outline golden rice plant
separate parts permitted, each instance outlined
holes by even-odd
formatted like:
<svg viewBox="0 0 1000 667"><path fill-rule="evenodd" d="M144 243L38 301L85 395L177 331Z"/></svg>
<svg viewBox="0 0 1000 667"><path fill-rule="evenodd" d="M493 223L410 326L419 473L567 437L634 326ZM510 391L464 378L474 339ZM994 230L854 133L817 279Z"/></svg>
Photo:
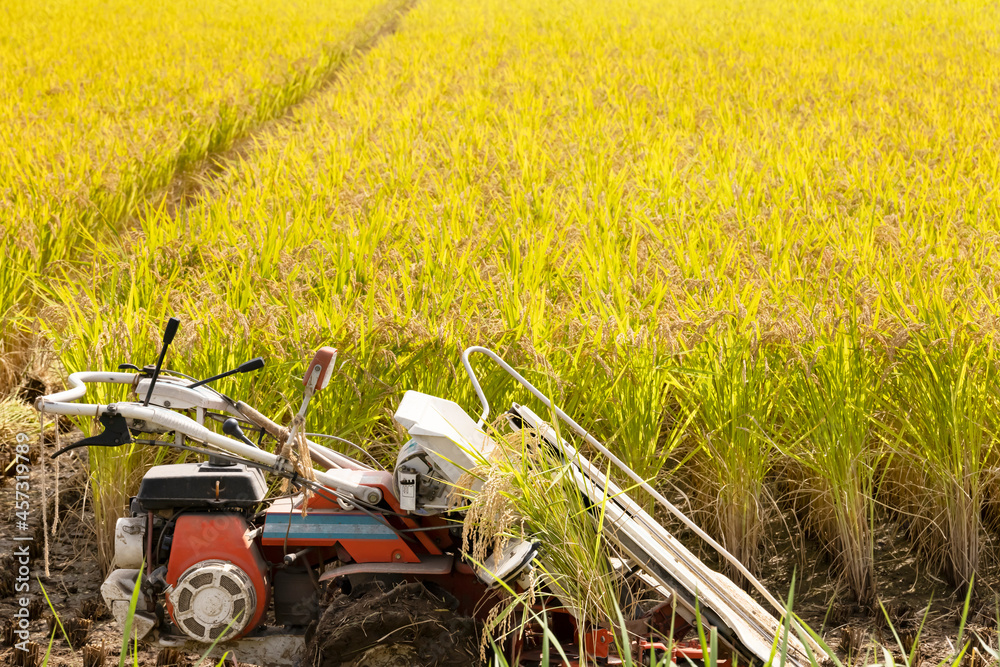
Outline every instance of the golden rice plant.
<svg viewBox="0 0 1000 667"><path fill-rule="evenodd" d="M528 591L522 596L507 595L509 604L488 619L486 631L494 636L521 632L530 620L529 606L543 602L535 598L549 594L556 596L544 605L548 613L561 611L571 614L582 629L617 628L616 643L624 655L631 641L624 629L622 607L626 585L624 572L616 572L607 556L615 552L602 535L603 503L592 504L584 498L574 482L572 463L549 449L537 434L526 430L511 434L503 434L490 430L491 435L498 444L497 458L488 464L472 469L467 476L469 484L460 483L453 493L455 502L468 510L463 529L463 549L473 561L491 567L494 552L511 540L525 539L541 545ZM467 488L473 479L482 481L481 491L473 493Z"/></svg>
<svg viewBox="0 0 1000 667"><path fill-rule="evenodd" d="M0 142L12 148L0 154L0 213L0 287L4 288L0 306L0 392L7 392L29 365L37 340L30 334L39 306L34 297L66 265L84 265L149 203L177 205L200 186L185 173L211 153L219 153L323 84L355 51L369 47L406 7L406 1L322 3L248 3L234 15L230 7L186 2L147 6L130 3L67 2L59 0L41 12L31 5L9 5L0 9L0 92ZM136 250L128 245L124 257Z"/></svg>
<svg viewBox="0 0 1000 667"><path fill-rule="evenodd" d="M675 361L670 357L645 348L628 346L616 349L605 359L597 353L583 354L575 363L556 355L552 358L560 366L569 363L574 364L561 370L561 375L572 378L573 387L565 391L560 407L583 422L589 431L608 446L627 465L643 478L655 485L684 466L693 452L678 449L697 412L681 404L680 388L675 379ZM653 510L653 498L646 498L647 510ZM629 487L633 482L626 479L622 483ZM586 451L587 445L579 443Z"/></svg>
<svg viewBox="0 0 1000 667"><path fill-rule="evenodd" d="M875 573L873 531L877 472L882 454L873 423L879 403L879 378L870 353L863 347L855 328L826 345L819 345L797 364L796 372L785 395L785 404L791 408L785 438L779 441L779 448L805 473L802 487L791 489L793 503L804 507L806 523L819 538L839 569L848 591L858 602L869 603L874 600L877 584Z"/></svg>
<svg viewBox="0 0 1000 667"><path fill-rule="evenodd" d="M996 363L991 340L975 340L956 332L952 338L935 338L933 329L921 333L913 346L902 355L891 376L892 387L885 406L888 413L882 425L882 437L891 452L892 477L898 481L891 497L909 524L913 541L922 555L956 587L966 587L981 574L984 540L982 517L985 490L993 460L998 402Z"/></svg>
<svg viewBox="0 0 1000 667"><path fill-rule="evenodd" d="M0 106L0 136L6 145L19 147L0 156L0 179L11 187L4 196L8 224L16 224L22 232L89 222L92 227L74 232L81 241L105 225L116 226L151 189L166 186L178 171L212 151L229 145L235 137L276 114L310 90L353 49L364 44L351 32L377 4L373 2L311 3L246 3L234 14L231 7L183 1L166 5L58 1L42 12L29 5L8 5L2 10L4 70L0 87L9 93Z"/></svg>
<svg viewBox="0 0 1000 667"><path fill-rule="evenodd" d="M778 406L777 396L785 380L770 369L765 358L749 345L738 340L715 346L709 346L697 360L703 366L681 369L688 373L684 396L695 415L690 432L696 450L691 457L696 509L708 521L709 530L721 545L753 572L758 566L765 537L765 521L773 502L765 482L774 462L773 440ZM732 577L741 578L738 572L731 572Z"/></svg>

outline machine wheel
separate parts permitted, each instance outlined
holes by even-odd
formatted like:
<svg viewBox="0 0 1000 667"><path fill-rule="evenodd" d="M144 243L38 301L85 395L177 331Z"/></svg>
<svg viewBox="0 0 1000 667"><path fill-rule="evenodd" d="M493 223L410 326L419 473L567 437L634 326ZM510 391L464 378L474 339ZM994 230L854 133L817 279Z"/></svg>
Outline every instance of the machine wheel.
<svg viewBox="0 0 1000 667"><path fill-rule="evenodd" d="M307 664L323 667L466 667L479 664L479 634L474 620L456 613L457 602L451 595L436 586L419 583L404 583L393 586L377 582L371 582L355 588L349 595L338 594L323 613L319 621L307 634Z"/></svg>

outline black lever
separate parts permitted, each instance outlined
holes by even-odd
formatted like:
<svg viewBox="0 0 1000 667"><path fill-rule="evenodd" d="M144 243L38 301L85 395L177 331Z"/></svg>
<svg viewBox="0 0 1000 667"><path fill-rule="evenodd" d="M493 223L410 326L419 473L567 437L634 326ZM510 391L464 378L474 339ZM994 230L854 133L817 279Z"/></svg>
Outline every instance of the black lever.
<svg viewBox="0 0 1000 667"><path fill-rule="evenodd" d="M235 418L227 418L223 424L222 429L225 434L238 439L250 446L259 449L250 439L246 437L239 424Z"/></svg>
<svg viewBox="0 0 1000 667"><path fill-rule="evenodd" d="M107 410L99 419L104 428L102 432L88 438L82 439L59 450L51 456L55 458L62 454L77 448L91 446L99 446L114 447L132 443L132 437L125 418L117 412L114 405L109 405Z"/></svg>
<svg viewBox="0 0 1000 667"><path fill-rule="evenodd" d="M163 345L149 385L146 397L143 404L145 407L149 404L153 391L159 373L168 347L174 338L180 322L178 318L172 317L168 320L163 337Z"/></svg>
<svg viewBox="0 0 1000 667"><path fill-rule="evenodd" d="M258 357L245 362L234 369L227 371L203 380L198 381L188 385L187 388L194 388L225 377L238 373L244 373L254 371L264 367L265 363L263 357Z"/></svg>

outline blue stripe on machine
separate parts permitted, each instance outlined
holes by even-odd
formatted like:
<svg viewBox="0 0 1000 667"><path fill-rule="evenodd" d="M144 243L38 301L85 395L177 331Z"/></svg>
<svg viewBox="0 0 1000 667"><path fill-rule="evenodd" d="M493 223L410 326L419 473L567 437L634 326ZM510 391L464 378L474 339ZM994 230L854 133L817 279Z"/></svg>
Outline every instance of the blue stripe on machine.
<svg viewBox="0 0 1000 667"><path fill-rule="evenodd" d="M286 535L290 539L397 539L397 535L386 524L365 515L331 514L310 513L304 518L297 512L292 512L289 525L289 514L267 513L262 539L284 539Z"/></svg>

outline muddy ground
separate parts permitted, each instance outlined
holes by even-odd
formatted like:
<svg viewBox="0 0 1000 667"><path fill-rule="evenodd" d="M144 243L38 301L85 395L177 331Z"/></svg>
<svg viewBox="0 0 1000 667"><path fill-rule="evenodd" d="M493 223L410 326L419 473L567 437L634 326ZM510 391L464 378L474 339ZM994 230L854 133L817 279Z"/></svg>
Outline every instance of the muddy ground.
<svg viewBox="0 0 1000 667"><path fill-rule="evenodd" d="M41 525L40 484L43 465L36 459L30 469L32 516L27 534L16 524L14 478L7 477L0 485L0 592L0 630L18 609L13 591L15 564L11 557L22 542L13 538L31 534L33 575L43 585L64 626L78 625L77 643L106 650L106 665L117 664L121 649L121 634L101 602L99 590L102 579L97 559L91 502L86 484L87 475L86 450L77 450L61 459L59 469L60 488L58 522L48 544L49 576L45 575ZM882 662L872 654L873 639L902 654L878 606L865 608L843 601L829 561L815 542L790 535L802 532L788 529L778 520L770 533L769 556L763 568L763 581L775 595L786 595L794 571L797 579L795 609L844 658L853 663ZM904 540L889 523L879 527L876 557L881 598L904 644L912 642L926 607L931 606L918 648L922 664L934 664L954 654L963 599L943 582L924 571ZM1000 570L994 557L978 589L966 629L967 636L979 636L995 647L997 643L998 610L996 592L1000 585ZM43 655L49 646L51 612L34 578L30 594L33 603L30 635ZM85 663L79 647L71 648L57 629L48 665L76 667ZM197 654L162 655L159 649L140 646L137 653L138 665L195 664ZM54 504L52 478L55 466L48 460L49 527L52 532ZM5 643L0 646L0 665L14 664L14 649ZM84 633L74 619L90 620L89 630ZM32 438L31 449L38 456L37 432ZM53 442L46 442L48 457L54 449ZM5 468L10 459L0 454L0 462ZM0 631L0 643L8 638ZM73 435L66 434L63 444Z"/></svg>
<svg viewBox="0 0 1000 667"><path fill-rule="evenodd" d="M118 664L122 643L122 636L101 599L99 589L103 580L98 562L92 505L86 483L88 474L86 449L75 450L59 458L59 486L58 519L55 518L55 462L46 459L49 504L46 509L49 529L48 550L49 573L46 577L40 488L43 464L38 457L38 432L31 434L31 513L28 532L20 529L15 511L15 480L8 477L0 485L0 630L19 608L17 600L23 593L10 590L12 566L12 556L21 545L28 544L31 552L32 579L28 596L31 601L30 639L37 644L42 655L48 650L54 609L67 633L71 634L75 625L78 646L70 647L57 627L48 664L54 667L76 667L83 664L83 646L89 645L98 651L102 646L108 656L104 665ZM0 665L15 665L16 652L0 633ZM158 651L140 646L138 653L139 665L157 665ZM56 448L47 435L46 453L49 458ZM62 436L63 444L79 436L67 433ZM30 542L14 540L24 534L33 537ZM0 463L6 464L10 459L0 455Z"/></svg>

